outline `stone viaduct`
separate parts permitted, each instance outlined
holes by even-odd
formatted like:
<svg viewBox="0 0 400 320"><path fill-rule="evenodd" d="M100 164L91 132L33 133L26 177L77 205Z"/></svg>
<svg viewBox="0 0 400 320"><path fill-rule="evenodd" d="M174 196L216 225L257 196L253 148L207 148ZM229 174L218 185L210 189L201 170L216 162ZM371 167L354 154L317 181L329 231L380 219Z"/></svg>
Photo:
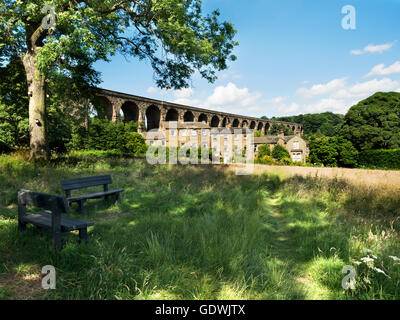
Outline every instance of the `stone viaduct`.
<svg viewBox="0 0 400 320"><path fill-rule="evenodd" d="M267 134L271 127L274 123L281 124L290 128L296 133L303 134L303 126L300 124L280 121L276 121L222 112L177 104L133 95L104 89L95 89L97 98L100 102L104 109L105 116L110 120L116 122L120 121L120 116L122 113L125 121L137 121L145 124L146 130L159 128L161 121L198 122L206 122L210 127L225 128L247 128L256 130L260 130L263 135Z"/></svg>

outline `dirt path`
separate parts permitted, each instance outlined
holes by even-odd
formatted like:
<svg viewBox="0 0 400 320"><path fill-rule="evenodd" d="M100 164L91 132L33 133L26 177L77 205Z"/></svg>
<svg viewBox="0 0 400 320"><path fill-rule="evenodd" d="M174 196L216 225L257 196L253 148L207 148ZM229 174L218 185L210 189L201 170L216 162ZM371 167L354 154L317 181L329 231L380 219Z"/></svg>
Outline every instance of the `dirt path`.
<svg viewBox="0 0 400 320"><path fill-rule="evenodd" d="M285 219L285 215L279 209L281 199L281 195L277 194L276 196L268 200L268 204L271 209L271 215L274 219L276 228L275 241L271 249L273 253L279 260L284 261L288 269L288 275L291 279L290 280L297 289L296 291L301 292L304 296L300 299L312 300L329 299L330 293L324 288L323 288L311 278L307 274L307 267L304 263L300 262L295 258L299 255L296 251L296 244L291 238L291 234L287 226L289 222Z"/></svg>

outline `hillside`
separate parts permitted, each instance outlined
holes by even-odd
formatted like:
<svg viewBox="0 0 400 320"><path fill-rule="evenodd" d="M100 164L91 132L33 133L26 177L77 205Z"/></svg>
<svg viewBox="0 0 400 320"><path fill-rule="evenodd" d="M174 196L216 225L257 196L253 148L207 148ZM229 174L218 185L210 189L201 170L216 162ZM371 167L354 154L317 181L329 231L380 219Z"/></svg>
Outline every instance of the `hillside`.
<svg viewBox="0 0 400 320"><path fill-rule="evenodd" d="M293 116L277 117L273 117L272 120L277 120L291 122L299 123L303 124L304 128L304 135L315 134L319 134L327 136L332 136L336 135L340 126L343 122L344 116L340 114L336 114L331 112L323 112L325 113L304 114Z"/></svg>

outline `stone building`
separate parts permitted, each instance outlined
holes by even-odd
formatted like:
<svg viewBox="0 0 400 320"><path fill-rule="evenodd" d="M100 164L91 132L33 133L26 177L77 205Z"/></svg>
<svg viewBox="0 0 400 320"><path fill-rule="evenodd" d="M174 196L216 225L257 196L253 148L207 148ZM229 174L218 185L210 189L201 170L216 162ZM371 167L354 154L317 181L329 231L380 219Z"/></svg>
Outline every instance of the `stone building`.
<svg viewBox="0 0 400 320"><path fill-rule="evenodd" d="M232 157L233 152L238 152L238 150L245 150L248 143L252 143L248 139L253 135L253 131L251 130L240 128L212 128L204 122L188 122L166 121L162 121L158 130L143 132L142 134L146 140L146 144L150 146L187 147L195 147L208 148L224 157Z"/></svg>
<svg viewBox="0 0 400 320"><path fill-rule="evenodd" d="M281 133L276 136L263 136L254 138L255 154L256 156L258 153L258 148L262 145L269 145L271 152L275 146L279 144L289 151L292 161L306 163L306 158L309 154L309 150L306 141L299 135L284 136L284 134L281 130Z"/></svg>

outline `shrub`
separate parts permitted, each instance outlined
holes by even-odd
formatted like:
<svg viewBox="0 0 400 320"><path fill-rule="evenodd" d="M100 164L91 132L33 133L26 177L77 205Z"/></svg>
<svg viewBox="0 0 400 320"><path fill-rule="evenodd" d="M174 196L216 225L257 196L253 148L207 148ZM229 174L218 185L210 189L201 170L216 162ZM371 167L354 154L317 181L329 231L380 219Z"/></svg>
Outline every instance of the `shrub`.
<svg viewBox="0 0 400 320"><path fill-rule="evenodd" d="M81 126L75 127L72 132L72 138L69 144L69 150L83 150L87 149L92 150L119 150L120 152L137 156L140 155L144 155L147 149L144 138L139 134L137 132L137 123L132 122L124 123L114 123L106 119L92 118L89 122L89 127L87 131Z"/></svg>
<svg viewBox="0 0 400 320"><path fill-rule="evenodd" d="M287 165L293 165L298 163L293 162L289 157L286 157L282 158L279 162L280 164Z"/></svg>
<svg viewBox="0 0 400 320"><path fill-rule="evenodd" d="M261 158L265 156L266 155L271 156L271 153L270 146L266 144L262 144L264 145L260 145L258 149L258 156Z"/></svg>
<svg viewBox="0 0 400 320"><path fill-rule="evenodd" d="M255 160L256 163L264 164L268 164L271 165L276 163L276 160L271 157L272 156L266 155L265 155L261 157L258 155Z"/></svg>
<svg viewBox="0 0 400 320"><path fill-rule="evenodd" d="M136 132L127 132L126 134L125 132L126 138L126 152L135 156L142 156L146 154L147 148L144 137L138 133Z"/></svg>
<svg viewBox="0 0 400 320"><path fill-rule="evenodd" d="M284 158L290 158L290 155L288 151L282 146L278 144L274 147L274 148L271 154L274 159L280 160Z"/></svg>
<svg viewBox="0 0 400 320"><path fill-rule="evenodd" d="M400 169L400 149L392 149L390 150L381 149L377 150L368 150L364 151L359 154L359 166L370 167L382 168L387 169Z"/></svg>

